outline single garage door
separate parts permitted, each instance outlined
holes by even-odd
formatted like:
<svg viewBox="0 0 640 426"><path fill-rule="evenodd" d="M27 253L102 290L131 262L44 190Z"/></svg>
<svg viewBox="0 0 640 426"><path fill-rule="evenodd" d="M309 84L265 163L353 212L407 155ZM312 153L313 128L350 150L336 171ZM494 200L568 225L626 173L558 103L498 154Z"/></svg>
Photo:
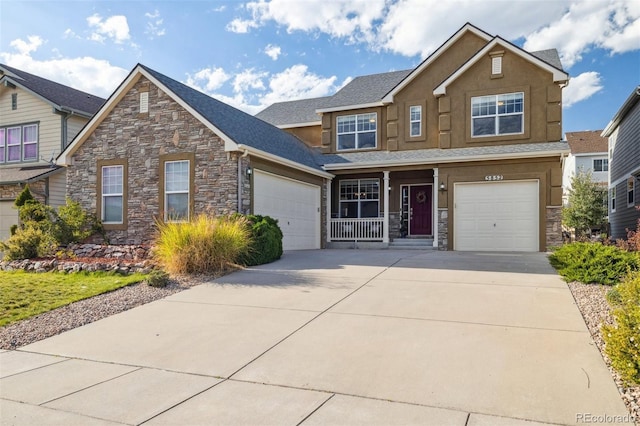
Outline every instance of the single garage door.
<svg viewBox="0 0 640 426"><path fill-rule="evenodd" d="M320 187L295 180L260 171L255 169L253 185L254 203L254 214L270 216L278 220L279 225L283 233L283 250L320 249Z"/></svg>
<svg viewBox="0 0 640 426"><path fill-rule="evenodd" d="M539 182L535 181L512 181L469 183L459 183L454 185L454 250L469 251L539 251Z"/></svg>
<svg viewBox="0 0 640 426"><path fill-rule="evenodd" d="M10 235L10 227L15 224L18 224L18 210L15 208L13 200L4 200L0 202L0 240L6 240Z"/></svg>

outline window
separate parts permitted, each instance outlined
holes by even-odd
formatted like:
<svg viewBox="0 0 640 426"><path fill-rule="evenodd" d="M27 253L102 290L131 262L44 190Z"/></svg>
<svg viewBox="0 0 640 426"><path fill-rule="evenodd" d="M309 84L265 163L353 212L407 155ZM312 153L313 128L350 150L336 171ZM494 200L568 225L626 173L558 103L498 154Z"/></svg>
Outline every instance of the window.
<svg viewBox="0 0 640 426"><path fill-rule="evenodd" d="M594 172L606 172L609 170L608 163L608 159L594 159L593 162L593 168Z"/></svg>
<svg viewBox="0 0 640 426"><path fill-rule="evenodd" d="M517 134L523 133L523 126L524 92L474 97L471 99L472 114L472 136L476 137L500 135Z"/></svg>
<svg viewBox="0 0 640 426"><path fill-rule="evenodd" d="M164 163L165 169L164 217L165 221L185 221L189 219L189 208L190 204L189 200L190 172L190 160L181 160L179 161L167 161Z"/></svg>
<svg viewBox="0 0 640 426"><path fill-rule="evenodd" d="M30 124L26 125L0 128L0 163L10 162L31 161L36 161L38 158L38 124Z"/></svg>
<svg viewBox="0 0 640 426"><path fill-rule="evenodd" d="M103 166L101 169L101 192L102 196L101 209L101 219L104 224L123 224L123 203L124 193L123 189L124 175L124 165L113 165L111 166Z"/></svg>
<svg viewBox="0 0 640 426"><path fill-rule="evenodd" d="M421 130L422 110L422 106L411 106L409 111L410 119L410 137L416 137L421 136Z"/></svg>
<svg viewBox="0 0 640 426"><path fill-rule="evenodd" d="M627 203L628 207L632 207L635 205L634 198L635 181L635 177L631 176L633 177L628 178L627 183Z"/></svg>
<svg viewBox="0 0 640 426"><path fill-rule="evenodd" d="M352 179L350 180L344 180L340 181L340 197L339 206L340 210L339 215L342 218L356 218L379 217L379 179Z"/></svg>
<svg viewBox="0 0 640 426"><path fill-rule="evenodd" d="M17 93L13 93L11 96L11 106L12 110L17 110Z"/></svg>
<svg viewBox="0 0 640 426"><path fill-rule="evenodd" d="M616 210L616 188L614 187L610 189L610 200L611 212L615 212Z"/></svg>
<svg viewBox="0 0 640 426"><path fill-rule="evenodd" d="M374 148L377 146L376 138L377 130L377 117L376 113L369 113L365 114L361 114L345 116L341 116L337 118L337 150L361 149Z"/></svg>

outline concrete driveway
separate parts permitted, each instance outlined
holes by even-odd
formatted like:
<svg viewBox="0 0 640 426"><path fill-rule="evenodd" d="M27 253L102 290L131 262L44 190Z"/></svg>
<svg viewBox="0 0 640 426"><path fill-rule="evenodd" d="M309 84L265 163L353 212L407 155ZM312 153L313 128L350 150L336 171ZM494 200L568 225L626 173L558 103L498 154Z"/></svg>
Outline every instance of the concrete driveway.
<svg viewBox="0 0 640 426"><path fill-rule="evenodd" d="M288 252L279 262L243 271L16 350L0 353L0 423L4 425L93 424L207 425L211 424L308 425L338 424L531 425L530 421L577 425L591 419L622 421L629 417L613 381L590 336L569 291L549 265L544 253L518 254L351 250Z"/></svg>

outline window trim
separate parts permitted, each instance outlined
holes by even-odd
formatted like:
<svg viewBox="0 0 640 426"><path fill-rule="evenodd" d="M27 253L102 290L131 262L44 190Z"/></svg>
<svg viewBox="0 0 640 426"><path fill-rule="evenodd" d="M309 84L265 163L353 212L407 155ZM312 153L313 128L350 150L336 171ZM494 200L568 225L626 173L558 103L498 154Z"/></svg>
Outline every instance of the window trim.
<svg viewBox="0 0 640 426"><path fill-rule="evenodd" d="M4 132L4 138L0 142L1 143L4 151L4 159L0 159L0 165L5 164L31 163L39 161L40 140L40 136L39 132L40 128L38 121L34 122L6 125L0 127ZM25 130L28 127L35 127L36 138L34 142L30 142L26 145L35 145L35 153L34 157L25 160L25 142L24 144ZM19 131L18 143L16 143L9 145L9 131L14 129L18 129ZM9 160L9 147L18 147L19 154L17 160Z"/></svg>
<svg viewBox="0 0 640 426"><path fill-rule="evenodd" d="M471 96L470 102L471 132L471 138L488 138L516 136L525 135L525 119L526 105L525 101L526 95L524 90L512 92ZM499 113L499 102L501 96L517 95L520 94L521 96L522 111L514 113ZM503 133L499 133L499 117L517 116L518 114L521 118L521 132ZM474 100L481 98L488 98L492 96L495 100L495 113L474 116L473 110L474 106ZM474 120L477 118L487 118L492 117L495 119L494 124L494 129L495 133L483 135L474 135Z"/></svg>
<svg viewBox="0 0 640 426"><path fill-rule="evenodd" d="M96 197L96 207L97 217L99 217L105 230L126 230L128 226L128 159L124 158L117 158L119 159L101 160L97 160ZM103 222L103 196L104 198L102 183L103 167L122 166L122 223L112 222Z"/></svg>
<svg viewBox="0 0 640 426"><path fill-rule="evenodd" d="M188 214L188 220L193 219L194 206L195 184L195 153L176 153L172 154L160 155L159 168L159 185L158 189L159 197L159 213L158 218L166 223L169 222L166 217L166 206L165 179L165 172L166 168L165 164L169 162L185 161L189 161Z"/></svg>
<svg viewBox="0 0 640 426"><path fill-rule="evenodd" d="M609 162L608 158L594 158L592 161L592 170L599 173L604 172L608 172L609 170ZM600 162L601 166L601 170L596 170L596 162ZM606 165L605 167L605 163L606 161Z"/></svg>
<svg viewBox="0 0 640 426"><path fill-rule="evenodd" d="M422 136L422 105L409 105L409 137L413 138L417 138ZM415 121L412 116L414 107L415 108L419 109L419 118ZM413 134L413 124L418 122L418 134Z"/></svg>
<svg viewBox="0 0 640 426"><path fill-rule="evenodd" d="M380 217L380 211L381 193L380 178L353 178L340 180L338 186L338 218L344 218L342 211L342 203L355 203L357 206L357 217L351 219L362 219L362 202L377 202L377 217ZM342 188L343 184L357 182L358 188L358 193L361 193L361 181L373 181L377 182L378 191L376 199L367 199L343 200L341 198Z"/></svg>
<svg viewBox="0 0 640 426"><path fill-rule="evenodd" d="M635 207L635 178L636 177L632 176L627 179L626 183L627 202L627 207Z"/></svg>
<svg viewBox="0 0 640 426"><path fill-rule="evenodd" d="M362 113L350 114L336 116L336 151L340 151L373 150L378 148L378 112L363 112ZM366 115L373 115L375 118L375 130L371 131L358 131L357 126L358 121L358 117L364 116ZM355 132L339 132L338 128L340 119L345 119L348 117L354 117L355 121ZM373 147L360 148L358 142L359 138L358 135L362 133L373 133L375 143ZM340 143L339 139L340 135L345 135L348 134L355 134L355 144L354 148L340 148Z"/></svg>

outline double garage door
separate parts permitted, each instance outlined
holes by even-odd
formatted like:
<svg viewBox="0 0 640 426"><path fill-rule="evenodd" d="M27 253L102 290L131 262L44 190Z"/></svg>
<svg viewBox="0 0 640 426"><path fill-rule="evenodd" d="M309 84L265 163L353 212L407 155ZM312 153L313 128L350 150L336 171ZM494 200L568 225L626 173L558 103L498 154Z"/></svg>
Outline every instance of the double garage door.
<svg viewBox="0 0 640 426"><path fill-rule="evenodd" d="M458 183L454 185L454 250L463 251L539 251L539 185L537 180L533 181L512 181L469 183Z"/></svg>
<svg viewBox="0 0 640 426"><path fill-rule="evenodd" d="M253 209L255 214L271 216L276 219L283 233L283 250L320 249L320 187L303 182L260 171L254 170L253 190L254 198L254 205Z"/></svg>

